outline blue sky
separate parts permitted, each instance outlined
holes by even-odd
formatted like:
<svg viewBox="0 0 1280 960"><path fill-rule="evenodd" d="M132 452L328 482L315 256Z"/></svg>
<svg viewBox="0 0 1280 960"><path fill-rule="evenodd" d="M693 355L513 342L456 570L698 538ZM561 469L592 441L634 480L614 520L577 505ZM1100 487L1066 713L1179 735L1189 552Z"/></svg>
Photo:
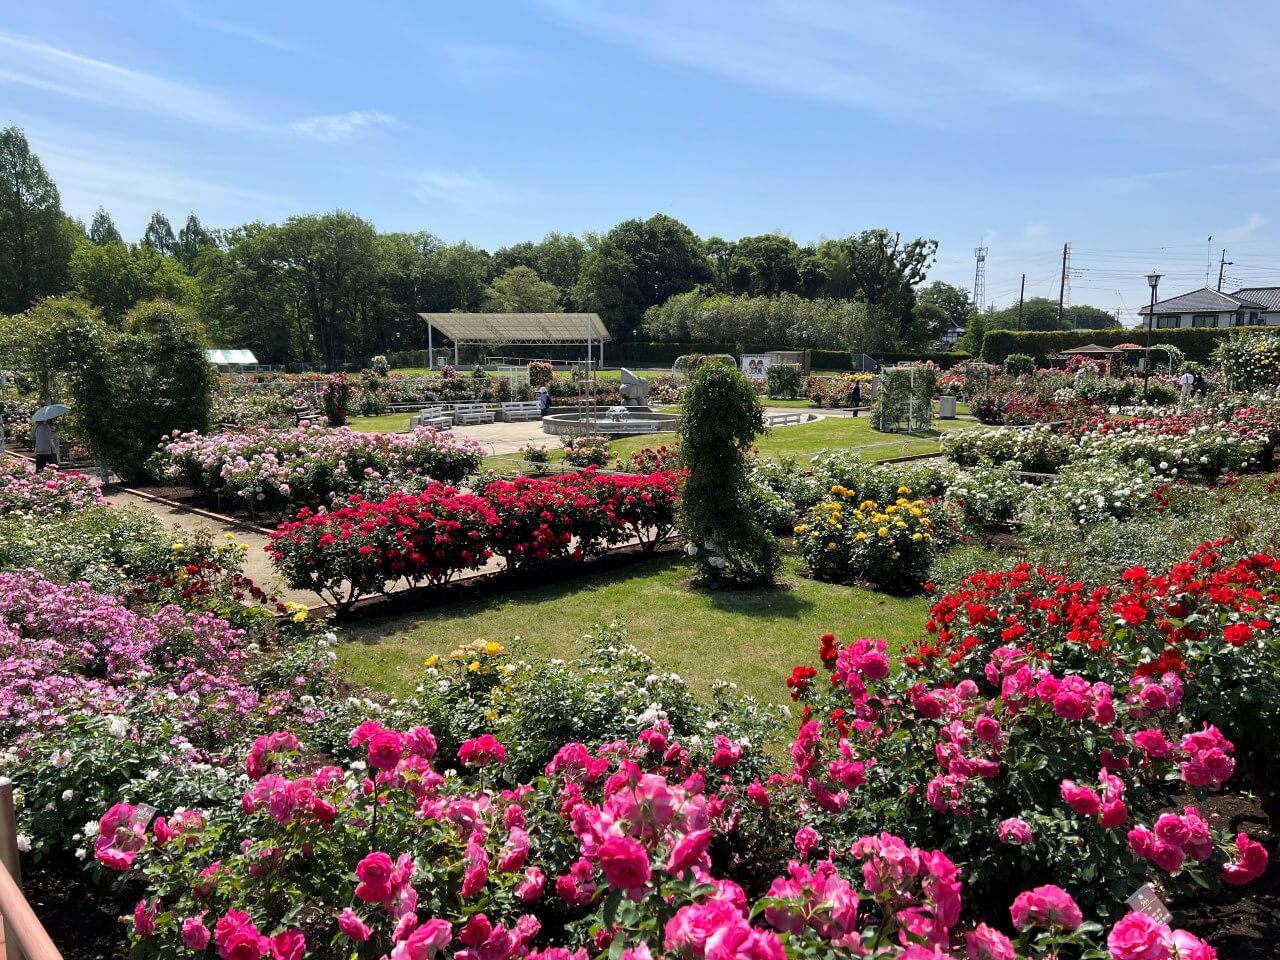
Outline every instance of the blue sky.
<svg viewBox="0 0 1280 960"><path fill-rule="evenodd" d="M0 123L23 128L59 183L68 212L85 219L102 203L131 240L158 207L178 225L192 209L210 226L345 207L387 230L429 230L447 240L468 239L490 249L548 232L603 231L622 219L667 211L706 237L780 231L802 243L880 226L941 241L934 277L971 287L974 245L988 245L988 300L1016 302L1019 274L1027 272L1028 295L1056 296L1062 242L1073 243L1072 301L1133 313L1148 297L1144 274L1154 267L1167 274L1160 291L1172 295L1204 284L1205 260L1227 249L1227 276L1246 284L1280 284L1280 67L1269 43L1280 27L1280 3L857 3L834 0L629 0L537 0L487 3L155 2L9 4L0 15Z"/></svg>

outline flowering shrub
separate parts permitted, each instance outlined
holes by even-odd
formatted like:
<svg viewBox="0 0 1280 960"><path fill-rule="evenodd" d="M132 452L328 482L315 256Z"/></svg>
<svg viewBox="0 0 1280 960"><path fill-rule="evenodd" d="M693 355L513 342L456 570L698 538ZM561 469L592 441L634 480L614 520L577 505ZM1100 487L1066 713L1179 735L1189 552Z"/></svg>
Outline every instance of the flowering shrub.
<svg viewBox="0 0 1280 960"><path fill-rule="evenodd" d="M895 502L882 505L872 500L856 501L856 492L837 485L831 488L830 497L816 507L807 522L795 526L797 542L812 575L819 579L843 582L853 579L867 580L883 588L898 590L918 589L923 583L930 564L939 546L939 531L934 519L931 504L923 499L910 500L911 488L901 487Z"/></svg>
<svg viewBox="0 0 1280 960"><path fill-rule="evenodd" d="M37 474L30 461L7 458L0 461L0 516L18 513L41 516L71 512L100 504L102 499L98 486L88 477L78 473L47 470Z"/></svg>
<svg viewBox="0 0 1280 960"><path fill-rule="evenodd" d="M600 435L584 435L582 436L566 436L563 441L563 460L576 467L603 466L609 461L610 442L607 437Z"/></svg>
<svg viewBox="0 0 1280 960"><path fill-rule="evenodd" d="M530 441L520 446L519 451L522 460L528 463L539 465L548 463L550 459L550 454L546 444L541 444Z"/></svg>
<svg viewBox="0 0 1280 960"><path fill-rule="evenodd" d="M1228 388L1235 390L1249 390L1280 384L1280 338L1269 332L1256 332L1224 339L1218 346L1213 356L1213 362L1219 369Z"/></svg>
<svg viewBox="0 0 1280 960"><path fill-rule="evenodd" d="M499 517L485 499L442 484L431 484L420 494L394 494L381 501L369 501L357 495L348 499L347 504L331 511L301 510L294 521L282 523L273 532L267 550L292 587L310 589L345 612L362 596L385 592L389 585L402 580L414 585L425 583L437 586L448 582L458 571L481 568L490 557Z"/></svg>
<svg viewBox="0 0 1280 960"><path fill-rule="evenodd" d="M1026 510L1037 522L1058 525L1062 523L1062 512L1070 522L1079 525L1115 520L1128 520L1144 510L1153 509L1156 505L1155 494L1157 486L1153 468L1140 465L1128 465L1104 458L1078 460L1062 467L1053 483L1042 486L1030 498Z"/></svg>
<svg viewBox="0 0 1280 960"><path fill-rule="evenodd" d="M202 496L218 496L255 513L277 514L303 505L313 508L329 504L334 497L361 492L364 484L389 478L402 482L415 478L428 478L443 483L458 483L478 469L484 452L477 442L423 426L407 434L364 434L345 429L302 428L285 432L250 431L209 435L195 433L175 434L165 439L152 460L152 472L161 480L186 484Z"/></svg>
<svg viewBox="0 0 1280 960"><path fill-rule="evenodd" d="M1015 524L1024 502L1033 488L1021 480L1015 464L1007 463L1002 465L981 464L965 470L958 471L947 487L945 498L946 507L957 519L964 530L972 534L981 534L1008 528Z"/></svg>
<svg viewBox="0 0 1280 960"><path fill-rule="evenodd" d="M656 448L646 447L634 452L626 460L616 459L614 465L614 470L642 473L651 473L656 471L677 469L679 465L680 450L678 442L669 446L663 443Z"/></svg>
<svg viewBox="0 0 1280 960"><path fill-rule="evenodd" d="M550 384L553 379L553 368L550 362L535 360L527 363L528 381L530 386L535 388Z"/></svg>
<svg viewBox="0 0 1280 960"><path fill-rule="evenodd" d="M330 427L341 427L347 424L349 407L354 393L354 388L343 373L336 373L328 376L321 397L321 405Z"/></svg>
<svg viewBox="0 0 1280 960"><path fill-rule="evenodd" d="M1047 425L1022 428L1010 427L983 431L973 430L950 431L942 437L942 449L947 458L961 466L970 467L986 461L993 463L1015 463L1019 469L1031 472L1053 473L1076 455L1077 445L1072 438L1055 431Z"/></svg>
<svg viewBox="0 0 1280 960"><path fill-rule="evenodd" d="M364 596L385 592L395 582L440 587L462 571L482 568L494 553L502 557L511 571L560 560L579 559L633 538L649 549L673 535L679 476L674 472L601 476L590 470L574 474L491 481L476 495L442 484L430 484L420 493L394 493L379 501L355 495L334 510L303 510L273 531L267 550L292 587L312 590L343 613Z"/></svg>
<svg viewBox="0 0 1280 960"><path fill-rule="evenodd" d="M241 803L151 817L150 812L126 801L110 808L99 821L94 856L107 868L141 876L147 888L133 912L131 935L136 948L165 954L216 947L221 956L295 958L355 953L427 960L452 949L455 956L562 960L609 948L620 956L771 960L854 949L869 956L910 960L947 956L967 942L970 956L1017 958L1012 938L986 923L962 932L962 872L944 852L914 847L891 833L861 835L851 846L847 865L832 857L811 858L816 836L797 844L799 853L753 906L741 885L719 874L711 849L716 838L734 832L735 794L717 783L718 772L740 762L736 751L724 743L709 768L697 768L663 722L598 751L567 742L547 765L545 779L501 790L490 784L506 763L505 744L488 734L473 738L458 749L469 777L442 777L435 767L438 739L425 725L400 730L369 720L353 729L348 743L365 758L343 766L310 760L303 742L285 731L258 738L246 759ZM1028 958L1078 950L1099 928L1086 922L1069 893L1044 884L1013 899L1009 917ZM1137 922L1126 916L1109 934L1117 948L1144 942ZM533 947L552 919L552 947ZM1163 935L1191 947L1196 938L1166 931Z"/></svg>

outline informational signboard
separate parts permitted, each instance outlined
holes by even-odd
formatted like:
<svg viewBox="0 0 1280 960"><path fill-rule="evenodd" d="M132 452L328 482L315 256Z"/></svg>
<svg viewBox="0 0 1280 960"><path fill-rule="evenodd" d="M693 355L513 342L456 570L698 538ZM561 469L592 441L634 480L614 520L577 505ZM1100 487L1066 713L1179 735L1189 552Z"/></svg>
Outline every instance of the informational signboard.
<svg viewBox="0 0 1280 960"><path fill-rule="evenodd" d="M773 364L773 358L769 355L743 355L741 359L742 371L750 380L762 380L767 379L768 368Z"/></svg>
<svg viewBox="0 0 1280 960"><path fill-rule="evenodd" d="M1154 889L1150 884L1144 884L1125 901L1133 911L1147 914L1160 923L1167 924L1172 919L1172 915Z"/></svg>

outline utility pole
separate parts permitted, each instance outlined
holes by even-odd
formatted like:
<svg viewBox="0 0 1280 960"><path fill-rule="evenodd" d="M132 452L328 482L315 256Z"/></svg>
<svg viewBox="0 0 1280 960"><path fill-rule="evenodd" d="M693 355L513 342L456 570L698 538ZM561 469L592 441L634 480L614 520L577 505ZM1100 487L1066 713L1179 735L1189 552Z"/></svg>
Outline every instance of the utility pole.
<svg viewBox="0 0 1280 960"><path fill-rule="evenodd" d="M1023 315L1025 287L1025 272L1021 276L1018 310L1018 323L1017 328L1019 332L1023 330Z"/></svg>
<svg viewBox="0 0 1280 960"><path fill-rule="evenodd" d="M1063 317L1069 253L1069 241L1063 245L1063 251L1060 284L1060 290L1057 319L1058 319L1058 327L1061 328Z"/></svg>
<svg viewBox="0 0 1280 960"><path fill-rule="evenodd" d="M1221 292L1224 280L1224 270L1226 265L1234 265L1233 262L1225 260L1225 248L1224 248L1221 255L1219 274L1218 273L1217 291Z"/></svg>

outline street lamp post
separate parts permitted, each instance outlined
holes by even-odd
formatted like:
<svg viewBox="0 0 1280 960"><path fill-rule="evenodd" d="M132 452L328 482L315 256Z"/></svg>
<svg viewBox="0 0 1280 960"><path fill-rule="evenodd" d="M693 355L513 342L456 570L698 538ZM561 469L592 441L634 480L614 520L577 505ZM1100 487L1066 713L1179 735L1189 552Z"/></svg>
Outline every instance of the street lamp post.
<svg viewBox="0 0 1280 960"><path fill-rule="evenodd" d="M1157 300L1157 293L1160 274L1152 271L1147 277L1151 292L1151 297L1147 323L1144 359L1144 374L1143 397L1144 404L1147 402L1151 362L1151 349L1152 331L1155 320L1155 308Z"/></svg>

